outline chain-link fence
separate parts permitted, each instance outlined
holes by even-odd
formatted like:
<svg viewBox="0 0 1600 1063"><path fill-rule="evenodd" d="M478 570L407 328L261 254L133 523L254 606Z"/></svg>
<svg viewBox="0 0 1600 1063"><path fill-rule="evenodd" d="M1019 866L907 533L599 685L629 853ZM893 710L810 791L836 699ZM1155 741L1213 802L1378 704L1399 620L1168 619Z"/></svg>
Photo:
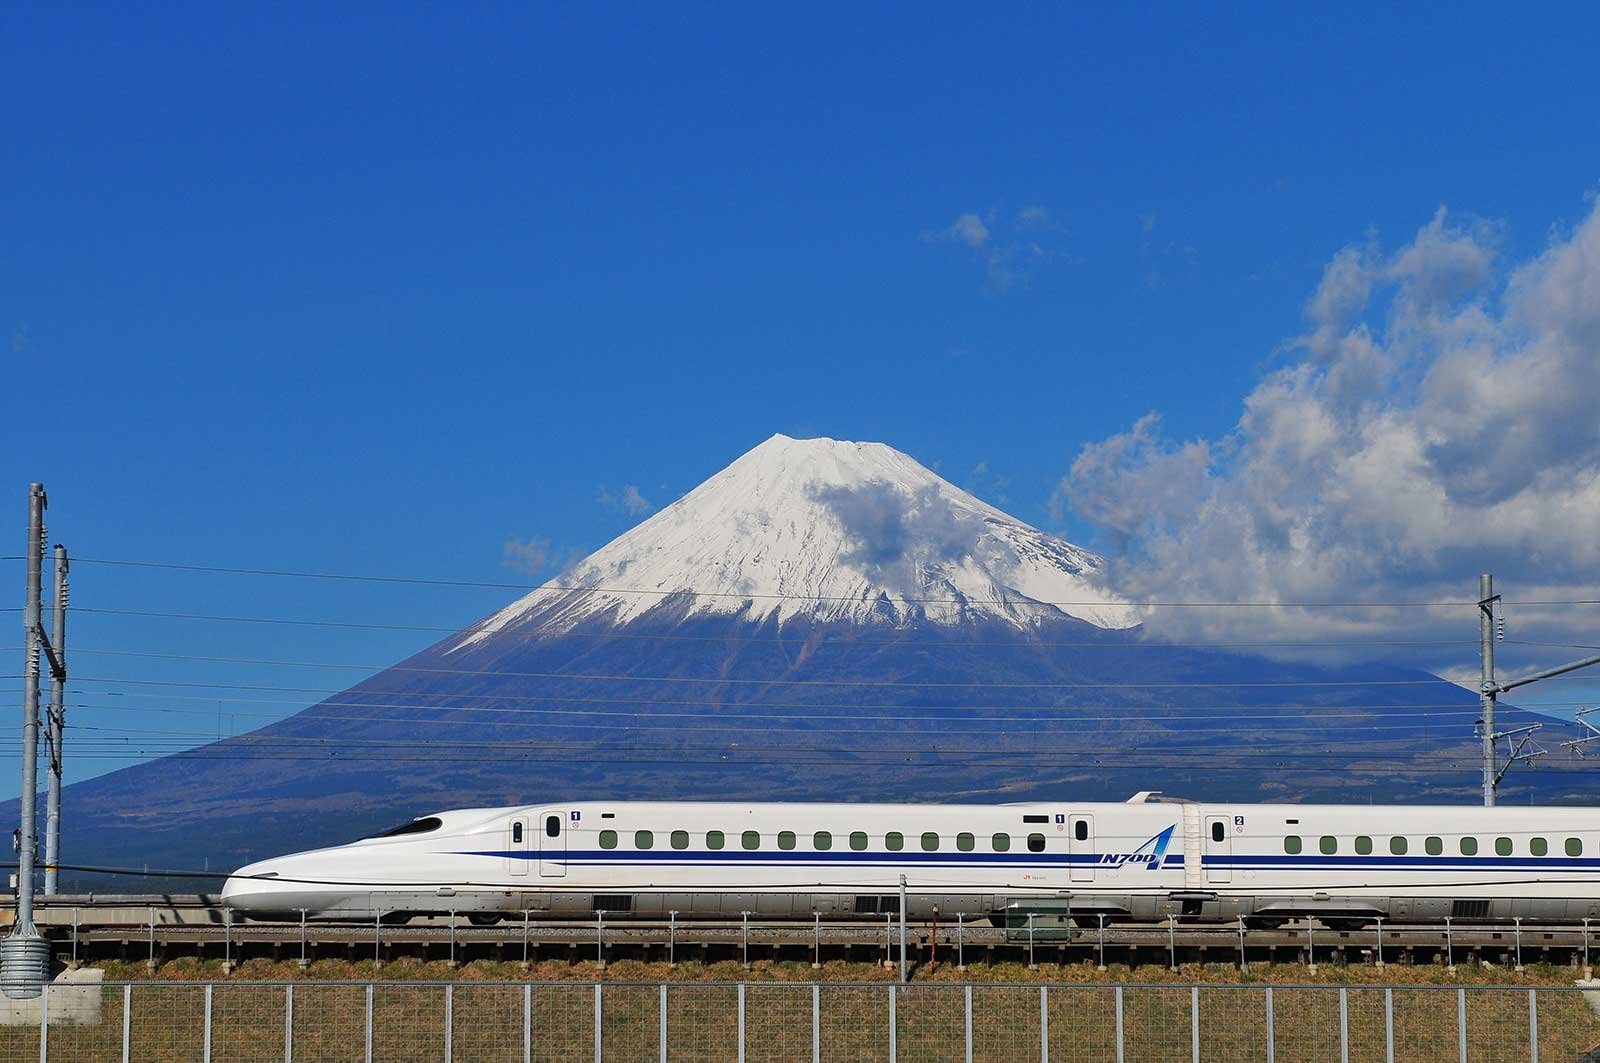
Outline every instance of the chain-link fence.
<svg viewBox="0 0 1600 1063"><path fill-rule="evenodd" d="M1184 1060L1224 1063L1575 1063L1600 1044L1600 992L1575 988L1393 986L1090 985L715 983L224 983L55 984L33 1002L4 1002L0 1030L0 1063L517 1063L988 1063L1174 1063Z"/></svg>

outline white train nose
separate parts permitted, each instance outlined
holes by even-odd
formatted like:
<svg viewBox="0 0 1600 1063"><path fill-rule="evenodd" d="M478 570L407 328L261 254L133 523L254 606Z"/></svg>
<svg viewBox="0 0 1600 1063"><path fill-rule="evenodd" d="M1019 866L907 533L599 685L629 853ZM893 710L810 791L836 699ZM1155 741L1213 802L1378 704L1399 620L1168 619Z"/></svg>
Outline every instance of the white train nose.
<svg viewBox="0 0 1600 1063"><path fill-rule="evenodd" d="M244 912L257 911L275 911L283 907L283 900L288 884L280 881L280 871L272 866L276 861L267 861L247 865L238 869L225 880L221 892L222 903L227 908Z"/></svg>

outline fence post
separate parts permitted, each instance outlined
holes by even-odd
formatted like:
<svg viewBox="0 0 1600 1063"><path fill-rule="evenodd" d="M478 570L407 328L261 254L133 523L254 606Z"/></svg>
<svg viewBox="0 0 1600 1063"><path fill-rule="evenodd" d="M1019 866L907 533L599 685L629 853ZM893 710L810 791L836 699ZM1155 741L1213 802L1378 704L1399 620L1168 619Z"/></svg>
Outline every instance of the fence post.
<svg viewBox="0 0 1600 1063"><path fill-rule="evenodd" d="M1348 997L1347 988L1341 987L1339 991L1340 1050L1340 1057L1341 1063L1349 1063Z"/></svg>
<svg viewBox="0 0 1600 1063"><path fill-rule="evenodd" d="M1169 913L1168 920L1169 956L1169 970L1175 972L1179 969L1176 961L1175 940L1175 916Z"/></svg>
<svg viewBox="0 0 1600 1063"><path fill-rule="evenodd" d="M664 981L659 987L659 1063L667 1063L668 1059L668 987Z"/></svg>
<svg viewBox="0 0 1600 1063"><path fill-rule="evenodd" d="M374 1001L374 987L372 983L368 983L365 990L364 1043L364 1063L373 1063L373 1023Z"/></svg>
<svg viewBox="0 0 1600 1063"><path fill-rule="evenodd" d="M456 913L453 909L450 913L449 924L449 966L453 968L456 966L456 939L457 935L456 924Z"/></svg>
<svg viewBox="0 0 1600 1063"><path fill-rule="evenodd" d="M1104 954L1104 943L1105 917L1103 913L1098 915L1098 937L1097 954L1098 956L1097 967L1098 972L1106 972L1106 968Z"/></svg>
<svg viewBox="0 0 1600 1063"><path fill-rule="evenodd" d="M1270 986L1265 989L1265 1027L1266 1063L1274 1063L1275 1059L1274 1002L1273 990Z"/></svg>
<svg viewBox="0 0 1600 1063"><path fill-rule="evenodd" d="M812 988L812 1063L820 1063L821 1059L820 1038L820 985L813 983Z"/></svg>
<svg viewBox="0 0 1600 1063"><path fill-rule="evenodd" d="M820 970L822 966L820 962L820 911L814 911L814 958L812 966L812 970Z"/></svg>
<svg viewBox="0 0 1600 1063"><path fill-rule="evenodd" d="M751 913L748 911L742 911L742 966L745 971L750 971L750 963L748 954L749 934L749 917Z"/></svg>
<svg viewBox="0 0 1600 1063"><path fill-rule="evenodd" d="M79 915L79 909L76 905L73 910L72 953L72 966L76 969L78 962Z"/></svg>
<svg viewBox="0 0 1600 1063"><path fill-rule="evenodd" d="M1590 919L1586 917L1583 921L1583 978L1589 981L1593 976L1589 955L1589 943Z"/></svg>
<svg viewBox="0 0 1600 1063"><path fill-rule="evenodd" d="M522 932L522 951L521 970L526 971L530 969L529 939L530 935L530 911L525 907L523 911L524 916Z"/></svg>
<svg viewBox="0 0 1600 1063"><path fill-rule="evenodd" d="M285 1022L284 1063L293 1063L293 1032L294 988L293 984L286 984L285 989Z"/></svg>
<svg viewBox="0 0 1600 1063"><path fill-rule="evenodd" d="M149 952L147 962L147 970L153 973L156 969L155 928L155 911L154 906L149 907Z"/></svg>
<svg viewBox="0 0 1600 1063"><path fill-rule="evenodd" d="M1248 970L1246 958L1246 951L1245 922L1242 913L1238 918L1238 934L1239 948L1240 968L1241 972Z"/></svg>
<svg viewBox="0 0 1600 1063"><path fill-rule="evenodd" d="M1315 974L1318 968L1315 957L1314 928L1316 921L1315 917L1307 917L1308 947L1308 972Z"/></svg>
<svg viewBox="0 0 1600 1063"><path fill-rule="evenodd" d="M1537 1001L1537 989L1528 989L1529 1029L1530 1063L1539 1063L1538 1026Z"/></svg>
<svg viewBox="0 0 1600 1063"><path fill-rule="evenodd" d="M377 971L381 966L381 914L375 912L374 917L374 966Z"/></svg>
<svg viewBox="0 0 1600 1063"><path fill-rule="evenodd" d="M1515 964L1514 971L1522 974L1525 970L1522 960L1521 937L1521 917L1514 917L1515 925Z"/></svg>
<svg viewBox="0 0 1600 1063"><path fill-rule="evenodd" d="M603 971L605 967L603 927L604 919L604 911L597 911L597 966Z"/></svg>
<svg viewBox="0 0 1600 1063"><path fill-rule="evenodd" d="M603 1023L603 1009L602 986L598 981L594 987L594 1014L593 1019L594 1063L602 1063L603 1057L603 1041L602 1037Z"/></svg>
<svg viewBox="0 0 1600 1063"><path fill-rule="evenodd" d="M1035 913L1031 912L1028 915L1028 969L1031 971L1037 970L1034 953L1034 936Z"/></svg>
<svg viewBox="0 0 1600 1063"><path fill-rule="evenodd" d="M1114 990L1115 1038L1115 1055L1116 1063L1124 1063L1124 1029L1123 988L1119 985Z"/></svg>
<svg viewBox="0 0 1600 1063"><path fill-rule="evenodd" d="M965 1048L964 1057L965 1063L973 1063L973 987L969 984L964 987L964 1040Z"/></svg>
<svg viewBox="0 0 1600 1063"><path fill-rule="evenodd" d="M896 1010L898 986L892 985L888 988L888 1023L889 1045L889 1063L897 1063L897 1021Z"/></svg>
<svg viewBox="0 0 1600 1063"><path fill-rule="evenodd" d="M1200 1016L1200 991L1198 986L1191 986L1190 1015L1191 1037L1191 1063L1201 1063L1200 1032L1199 1020Z"/></svg>
<svg viewBox="0 0 1600 1063"><path fill-rule="evenodd" d="M124 985L123 997L122 1032L122 1063L130 1063L131 1047L131 1019L132 985Z"/></svg>
<svg viewBox="0 0 1600 1063"><path fill-rule="evenodd" d="M231 959L231 909L224 909L225 951L223 970L224 974L230 973L233 967ZM76 918L76 910L75 908L74 925L74 965L76 962L77 933Z"/></svg>
<svg viewBox="0 0 1600 1063"><path fill-rule="evenodd" d="M1049 1027L1048 1004L1048 986L1040 986L1040 1029L1041 1063L1049 1063Z"/></svg>
<svg viewBox="0 0 1600 1063"><path fill-rule="evenodd" d="M51 985L46 981L41 988L39 1019L40 1025L39 1057L40 1063L47 1063L48 1059L49 1001ZM207 1063L209 1063L209 988L208 986L207 1005L206 1045L207 1057Z"/></svg>
<svg viewBox="0 0 1600 1063"><path fill-rule="evenodd" d="M1383 955L1382 918L1380 915L1377 919L1375 960L1375 968L1378 970L1383 970L1385 966Z"/></svg>
<svg viewBox="0 0 1600 1063"><path fill-rule="evenodd" d="M957 936L958 950L958 961L957 970L965 972L966 968L964 961L964 912L958 912L958 932Z"/></svg>
<svg viewBox="0 0 1600 1063"><path fill-rule="evenodd" d="M1394 1063L1393 995L1393 989L1387 987L1384 991L1385 1029L1385 1063Z"/></svg>
<svg viewBox="0 0 1600 1063"><path fill-rule="evenodd" d="M532 985L524 984L523 991L523 1063L531 1063L531 1050L532 1018L531 1007ZM662 1063L665 1063L664 1053Z"/></svg>
<svg viewBox="0 0 1600 1063"><path fill-rule="evenodd" d="M1467 1028L1465 996L1466 992L1464 987L1458 989L1458 1039L1459 1059L1460 1063L1468 1063L1467 1050Z"/></svg>
<svg viewBox="0 0 1600 1063"><path fill-rule="evenodd" d="M1455 966L1453 960L1453 938L1451 922L1451 917L1446 916L1444 920L1445 926L1447 953L1447 963L1446 968L1448 973L1455 974Z"/></svg>
<svg viewBox="0 0 1600 1063"><path fill-rule="evenodd" d="M746 984L742 982L737 985L737 1057L738 1063L745 1063L746 1045Z"/></svg>
<svg viewBox="0 0 1600 1063"><path fill-rule="evenodd" d="M675 968L675 922L678 912L672 909L669 913L669 968ZM665 1051L663 1046L663 1061Z"/></svg>
<svg viewBox="0 0 1600 1063"><path fill-rule="evenodd" d="M453 984L445 984L444 1033L443 1058L444 1063L451 1063L453 1055Z"/></svg>
<svg viewBox="0 0 1600 1063"><path fill-rule="evenodd" d="M207 983L204 988L203 1040L202 1051L202 1057L203 1063L211 1063L212 1051L213 988L212 984Z"/></svg>

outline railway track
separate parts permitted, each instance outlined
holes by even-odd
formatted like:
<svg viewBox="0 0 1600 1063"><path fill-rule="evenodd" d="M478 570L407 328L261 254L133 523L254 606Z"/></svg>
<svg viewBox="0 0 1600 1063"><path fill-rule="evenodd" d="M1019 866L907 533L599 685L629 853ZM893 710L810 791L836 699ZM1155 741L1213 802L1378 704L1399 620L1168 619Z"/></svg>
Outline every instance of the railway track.
<svg viewBox="0 0 1600 1063"><path fill-rule="evenodd" d="M880 921L723 921L686 923L609 918L588 921L515 919L492 926L472 926L465 917L425 917L399 927L369 922L235 922L211 895L61 895L41 900L34 918L63 961L142 960L152 965L185 956L234 964L258 957L309 963L319 959L384 962L406 958L461 964L481 960L520 962L700 961L899 962L902 928L892 916ZM1600 955L1599 925L1388 924L1339 930L1304 921L1272 929L1181 922L1075 927L1005 928L964 920L906 923L903 936L909 961L976 964L1003 962L1116 964L1253 963L1257 962L1498 964L1513 969L1536 963L1566 964L1589 974L1591 947ZM10 923L13 911L0 908L0 922Z"/></svg>

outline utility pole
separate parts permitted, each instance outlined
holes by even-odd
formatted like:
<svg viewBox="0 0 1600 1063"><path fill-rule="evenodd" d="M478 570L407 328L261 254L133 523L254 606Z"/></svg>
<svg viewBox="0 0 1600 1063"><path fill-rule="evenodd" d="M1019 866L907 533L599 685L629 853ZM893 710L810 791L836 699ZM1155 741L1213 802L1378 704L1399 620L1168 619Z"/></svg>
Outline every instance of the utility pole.
<svg viewBox="0 0 1600 1063"><path fill-rule="evenodd" d="M60 832L66 673L66 618L69 594L68 575L69 566L66 548L58 543L54 548L54 597L53 622L50 640L55 650L51 695L46 732L49 755L49 774L47 791L44 884L44 894L50 896L58 893L58 866L60 858Z"/></svg>
<svg viewBox="0 0 1600 1063"><path fill-rule="evenodd" d="M1544 755L1545 751L1536 747L1532 753L1523 752L1531 743L1532 734L1542 728L1543 724L1534 724L1501 732L1495 730L1495 711L1498 695L1541 680L1600 664L1600 653L1507 681L1499 681L1495 674L1494 645L1497 638L1495 612L1500 596L1493 594L1491 575L1483 574L1480 578L1481 685L1480 690L1482 716L1483 798L1485 806L1495 806L1497 785L1514 763ZM1496 743L1506 738L1511 747L1506 763L1496 767ZM1565 743L1576 751L1588 739L1581 739L1576 742ZM1592 732L1596 728L1579 719Z"/></svg>
<svg viewBox="0 0 1600 1063"><path fill-rule="evenodd" d="M1480 638L1481 682L1480 686L1482 758L1482 791L1483 803L1486 807L1495 805L1497 788L1495 714L1498 690L1496 685L1494 659L1494 630L1493 613L1498 597L1494 595L1492 574L1480 574Z"/></svg>
<svg viewBox="0 0 1600 1063"><path fill-rule="evenodd" d="M22 719L22 754L17 909L12 931L0 944L0 985L8 998L38 997L49 974L50 949L33 924L34 865L37 831L37 762L39 723L40 650L47 646L41 622L41 571L45 532L43 515L48 503L43 484L33 482L29 487L29 517L27 546L26 595L23 620L25 631L25 656Z"/></svg>

